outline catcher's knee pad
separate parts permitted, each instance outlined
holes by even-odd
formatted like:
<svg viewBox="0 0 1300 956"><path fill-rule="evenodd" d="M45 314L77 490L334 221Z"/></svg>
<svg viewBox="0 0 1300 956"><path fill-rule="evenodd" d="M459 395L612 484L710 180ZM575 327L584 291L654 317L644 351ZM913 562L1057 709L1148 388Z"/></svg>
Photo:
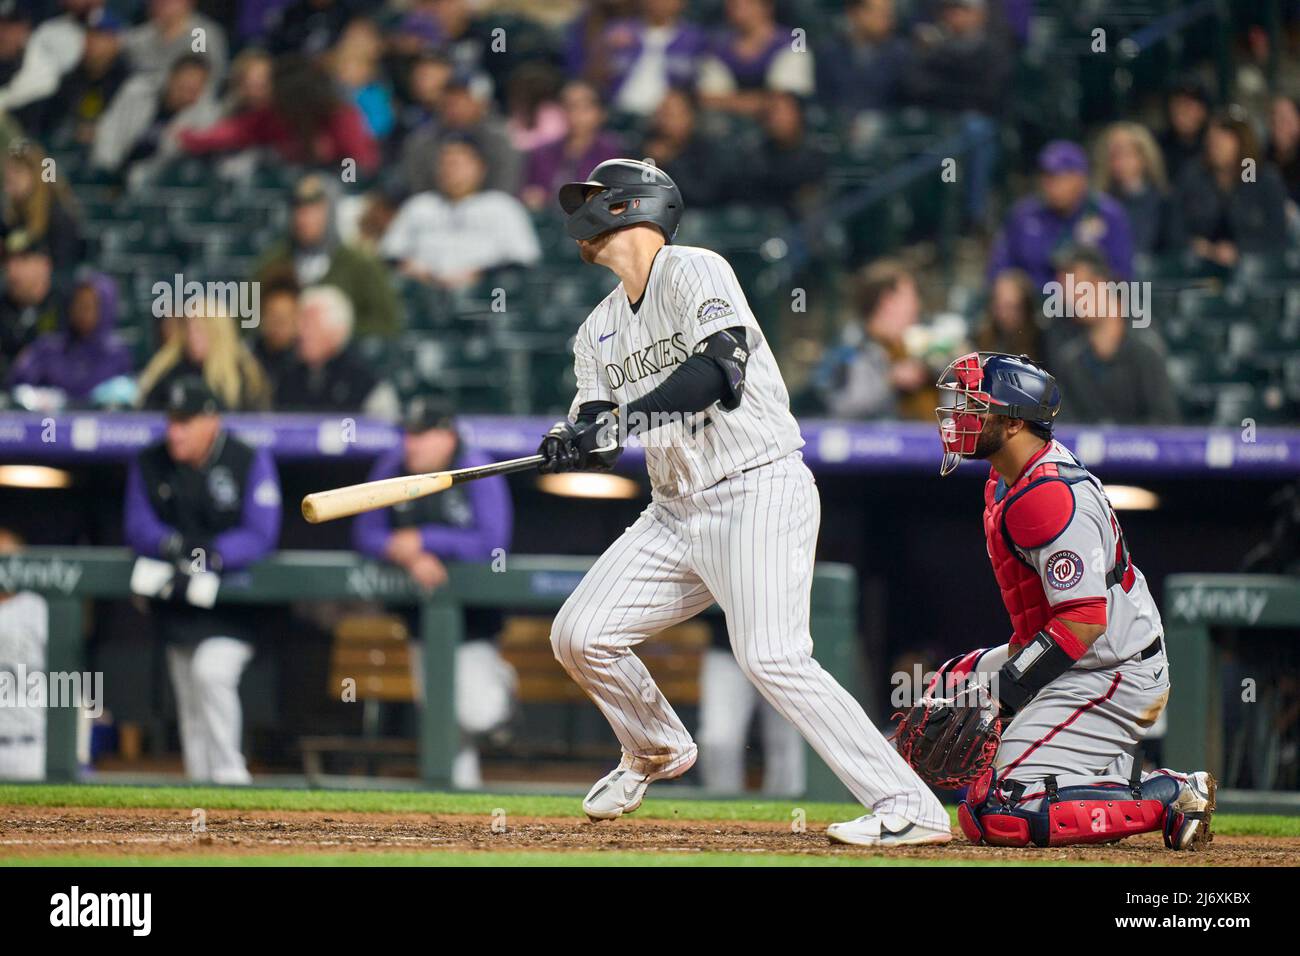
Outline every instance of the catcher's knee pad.
<svg viewBox="0 0 1300 956"><path fill-rule="evenodd" d="M1168 807L1178 795L1178 782L1169 777L1155 777L1139 784L1057 787L1052 776L1032 788L1018 783L1006 783L995 791L990 788L994 778L991 773L973 785L958 812L960 827L971 842L997 846L1023 847L1032 845L1042 847L1113 842L1134 835L1163 829ZM1037 805L1035 809L1026 809L1027 802Z"/></svg>

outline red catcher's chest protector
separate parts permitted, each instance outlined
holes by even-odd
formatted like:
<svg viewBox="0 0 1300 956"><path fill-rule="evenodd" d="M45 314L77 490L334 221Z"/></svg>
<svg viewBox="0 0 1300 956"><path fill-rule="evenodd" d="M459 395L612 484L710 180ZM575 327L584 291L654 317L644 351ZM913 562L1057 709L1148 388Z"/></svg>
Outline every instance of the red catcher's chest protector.
<svg viewBox="0 0 1300 956"><path fill-rule="evenodd" d="M1073 484L1094 479L1078 462L1061 462L1053 455L1050 461L1031 462L1022 476L1008 488L992 468L985 489L984 527L987 549L1004 604L1011 619L1013 630L1010 645L1014 648L1026 643L1048 624L1054 614L1037 570L1026 563L1016 552L1006 521L1007 509L1032 489L1047 482L1061 482L1070 487L1070 494L1036 495L1034 504L1037 509L1045 502L1059 502L1059 522L1055 516L1040 515L1035 523L1056 529L1046 540L1021 542L1024 549L1043 547L1065 530L1073 511ZM1113 512L1111 518L1117 541L1115 566L1108 578L1113 583L1126 583L1131 576L1127 549ZM1052 451L1054 445L1048 445L1037 456L1041 459Z"/></svg>

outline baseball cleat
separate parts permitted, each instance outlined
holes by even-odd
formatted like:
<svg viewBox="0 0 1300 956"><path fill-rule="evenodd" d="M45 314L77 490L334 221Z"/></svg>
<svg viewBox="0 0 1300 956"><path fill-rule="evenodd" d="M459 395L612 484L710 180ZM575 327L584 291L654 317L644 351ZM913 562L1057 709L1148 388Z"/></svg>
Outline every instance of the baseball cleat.
<svg viewBox="0 0 1300 956"><path fill-rule="evenodd" d="M646 773L634 768L638 765L645 766L646 758L635 758L625 754L617 767L596 783L583 801L583 810L592 821L610 820L638 809L650 784L658 780L675 778L687 772L696 761L698 750L693 743L688 751L673 758L659 769Z"/></svg>
<svg viewBox="0 0 1300 956"><path fill-rule="evenodd" d="M1199 850L1212 841L1211 823L1214 810L1217 782L1211 773L1202 771L1191 774L1187 777L1178 796L1167 809L1164 836L1166 847L1175 850Z"/></svg>
<svg viewBox="0 0 1300 956"><path fill-rule="evenodd" d="M830 841L859 846L886 847L947 843L953 839L950 828L937 829L913 823L896 814L866 814L856 819L829 825L826 832Z"/></svg>

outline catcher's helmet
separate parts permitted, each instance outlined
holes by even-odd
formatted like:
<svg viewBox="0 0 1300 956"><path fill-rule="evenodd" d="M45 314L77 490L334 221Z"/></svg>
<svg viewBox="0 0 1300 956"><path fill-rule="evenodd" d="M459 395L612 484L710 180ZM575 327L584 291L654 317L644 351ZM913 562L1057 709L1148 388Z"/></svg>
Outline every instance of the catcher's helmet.
<svg viewBox="0 0 1300 956"><path fill-rule="evenodd" d="M1022 419L1050 433L1061 402L1060 393L1054 378L1045 368L1027 357L993 352L972 352L957 358L944 370L937 383L942 403L936 410L944 452L940 475L948 475L961 460L973 455L985 420L990 414Z"/></svg>
<svg viewBox="0 0 1300 956"><path fill-rule="evenodd" d="M651 164L631 159L612 159L601 163L593 169L587 181L566 183L559 191L559 202L567 215L566 232L574 240L588 240L611 230L639 223L649 223L659 228L668 242L672 241L684 208L679 188L664 171ZM627 209L618 215L610 213L610 207L627 202ZM600 191L586 197L590 187L600 187Z"/></svg>

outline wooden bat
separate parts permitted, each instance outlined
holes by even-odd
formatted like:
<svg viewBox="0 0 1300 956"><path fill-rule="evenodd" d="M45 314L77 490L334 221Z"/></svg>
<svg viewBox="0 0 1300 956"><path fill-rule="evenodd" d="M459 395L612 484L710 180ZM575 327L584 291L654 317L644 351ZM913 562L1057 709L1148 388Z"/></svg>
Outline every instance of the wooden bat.
<svg viewBox="0 0 1300 956"><path fill-rule="evenodd" d="M490 476L514 473L535 468L545 460L541 454L464 469L397 477L353 485L310 494L303 499L301 507L304 518L313 524L358 514L441 492L454 485Z"/></svg>

